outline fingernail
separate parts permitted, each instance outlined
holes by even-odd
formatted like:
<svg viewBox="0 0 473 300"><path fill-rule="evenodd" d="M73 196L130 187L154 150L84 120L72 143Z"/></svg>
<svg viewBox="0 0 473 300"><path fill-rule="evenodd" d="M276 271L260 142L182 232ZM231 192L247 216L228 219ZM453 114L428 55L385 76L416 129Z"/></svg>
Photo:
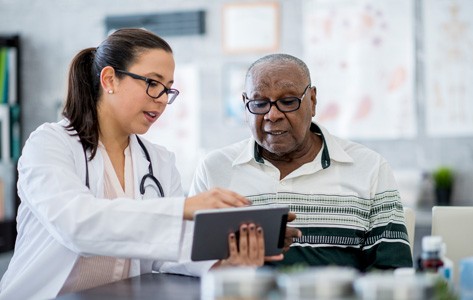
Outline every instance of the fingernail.
<svg viewBox="0 0 473 300"><path fill-rule="evenodd" d="M260 227L258 227L257 232L261 234L262 232L262 228Z"/></svg>
<svg viewBox="0 0 473 300"><path fill-rule="evenodd" d="M254 231L255 228L252 224L249 228L250 231Z"/></svg>
<svg viewBox="0 0 473 300"><path fill-rule="evenodd" d="M231 240L235 239L235 235L234 234L230 234L230 239L233 239Z"/></svg>

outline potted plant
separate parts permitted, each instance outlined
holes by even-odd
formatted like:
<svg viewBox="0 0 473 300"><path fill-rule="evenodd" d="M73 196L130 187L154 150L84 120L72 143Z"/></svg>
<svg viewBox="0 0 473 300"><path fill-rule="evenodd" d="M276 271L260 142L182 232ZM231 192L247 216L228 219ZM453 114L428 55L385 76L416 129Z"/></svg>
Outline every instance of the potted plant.
<svg viewBox="0 0 473 300"><path fill-rule="evenodd" d="M434 181L435 185L436 205L450 205L450 202L454 178L453 170L449 167L441 166L434 170L432 174Z"/></svg>

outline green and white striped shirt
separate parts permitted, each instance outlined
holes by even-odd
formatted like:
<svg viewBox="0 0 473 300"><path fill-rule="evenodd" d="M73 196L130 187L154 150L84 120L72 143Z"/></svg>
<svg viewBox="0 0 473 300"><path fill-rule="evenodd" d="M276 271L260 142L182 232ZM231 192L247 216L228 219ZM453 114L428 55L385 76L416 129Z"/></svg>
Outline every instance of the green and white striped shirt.
<svg viewBox="0 0 473 300"><path fill-rule="evenodd" d="M403 267L412 267L412 258L404 218L403 209L396 183L389 165L385 159L375 152L359 144L332 136L326 129L313 123L310 129L324 138L324 146L314 160L300 167L281 180L279 170L260 156L255 140L251 138L209 153L199 165L190 191L191 195L217 187L227 188L245 196L256 205L281 204L289 205L292 212L296 213L297 217L290 225L297 227L303 232L302 237L295 240L282 262L272 263L274 265L285 265L302 264L314 266L329 265L352 266L362 271Z"/></svg>

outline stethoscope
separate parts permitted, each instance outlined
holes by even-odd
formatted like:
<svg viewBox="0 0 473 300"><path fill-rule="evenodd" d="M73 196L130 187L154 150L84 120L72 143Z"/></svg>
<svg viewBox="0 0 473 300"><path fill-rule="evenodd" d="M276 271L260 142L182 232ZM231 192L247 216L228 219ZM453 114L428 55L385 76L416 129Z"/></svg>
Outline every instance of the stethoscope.
<svg viewBox="0 0 473 300"><path fill-rule="evenodd" d="M139 188L140 190L140 194L144 196L145 190L145 184L147 179L151 180L157 187L159 191L160 196L164 198L164 192L162 186L159 181L154 175L151 160L149 153L140 138L136 135L135 135L138 142L144 153L146 158L149 163L148 169L148 173L143 176L141 180ZM84 153L86 164L86 185L90 190L89 180L88 161L85 149L84 148Z"/></svg>

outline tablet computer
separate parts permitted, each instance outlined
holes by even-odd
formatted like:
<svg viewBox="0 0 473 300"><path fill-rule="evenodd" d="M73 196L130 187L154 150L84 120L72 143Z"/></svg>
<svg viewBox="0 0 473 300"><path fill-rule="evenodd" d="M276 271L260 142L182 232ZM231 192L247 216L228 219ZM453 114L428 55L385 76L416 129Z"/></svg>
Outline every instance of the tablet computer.
<svg viewBox="0 0 473 300"><path fill-rule="evenodd" d="M233 232L238 239L239 228L241 224L248 223L253 223L263 228L265 243L265 256L277 255L281 253L284 246L284 240L289 207L278 205L266 205L264 206L252 206L233 208L202 210L197 211L194 215L194 230L191 257L192 261L222 259L228 258L229 254L228 239L228 235Z"/></svg>

